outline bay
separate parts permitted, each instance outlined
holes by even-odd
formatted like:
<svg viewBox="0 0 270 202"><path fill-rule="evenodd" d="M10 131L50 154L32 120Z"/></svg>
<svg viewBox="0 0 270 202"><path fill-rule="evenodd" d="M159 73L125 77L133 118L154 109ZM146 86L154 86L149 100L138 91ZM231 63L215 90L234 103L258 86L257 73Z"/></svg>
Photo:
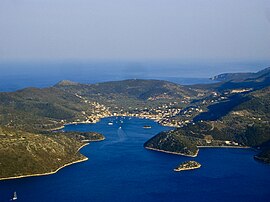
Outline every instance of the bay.
<svg viewBox="0 0 270 202"><path fill-rule="evenodd" d="M18 201L132 201L268 201L270 194L269 190L270 184L270 166L266 164L260 163L253 159L254 151L250 149L227 149L223 148L209 149L201 149L197 158L192 158L146 150L143 146L144 142L161 131L167 130L171 130L172 128L160 126L155 122L145 119L117 117L106 118L95 124L85 124L69 125L65 127L65 131L94 131L99 132L105 135L106 141L91 143L80 151L90 159L85 162L72 165L65 168L53 175L38 177L23 178L14 180L0 181L0 201L9 201L15 190L18 196ZM196 160L203 165L200 169L183 172L174 172L173 170L179 163L192 159ZM152 129L144 129L143 125L150 125ZM111 121L115 123L111 126L107 123ZM124 120L122 124L120 120Z"/></svg>

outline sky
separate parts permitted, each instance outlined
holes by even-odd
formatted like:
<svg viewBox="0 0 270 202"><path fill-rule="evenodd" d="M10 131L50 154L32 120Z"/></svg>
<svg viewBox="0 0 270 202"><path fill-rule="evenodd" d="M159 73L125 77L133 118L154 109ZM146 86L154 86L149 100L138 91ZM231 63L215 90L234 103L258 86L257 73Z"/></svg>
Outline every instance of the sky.
<svg viewBox="0 0 270 202"><path fill-rule="evenodd" d="M0 0L0 61L33 60L96 60L110 59L117 60L168 60L172 59L183 60L202 60L206 61L219 60L270 60L270 0L112 0Z"/></svg>

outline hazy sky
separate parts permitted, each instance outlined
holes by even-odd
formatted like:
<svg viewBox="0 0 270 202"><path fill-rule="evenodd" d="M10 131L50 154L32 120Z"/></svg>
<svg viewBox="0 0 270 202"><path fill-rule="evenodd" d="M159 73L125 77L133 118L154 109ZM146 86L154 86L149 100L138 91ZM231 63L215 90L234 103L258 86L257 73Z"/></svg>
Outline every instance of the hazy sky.
<svg viewBox="0 0 270 202"><path fill-rule="evenodd" d="M100 59L199 59L207 60L218 59L224 60L229 59L253 60L270 59L270 0L264 0L0 0L0 61L9 60L58 60L73 59L77 60Z"/></svg>

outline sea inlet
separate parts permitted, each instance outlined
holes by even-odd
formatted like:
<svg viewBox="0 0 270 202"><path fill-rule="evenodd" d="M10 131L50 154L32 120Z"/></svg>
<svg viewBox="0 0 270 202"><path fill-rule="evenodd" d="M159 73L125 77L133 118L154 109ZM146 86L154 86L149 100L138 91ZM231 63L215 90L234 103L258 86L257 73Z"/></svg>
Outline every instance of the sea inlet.
<svg viewBox="0 0 270 202"><path fill-rule="evenodd" d="M94 142L85 147L81 151L90 160L63 168L57 173L49 176L33 177L12 180L0 181L0 201L9 201L16 190L18 201L36 201L40 202L57 201L153 201L242 201L268 201L270 197L270 166L256 161L252 158L256 152L251 149L236 149L218 148L200 149L199 155L195 158L169 154L147 150L143 146L144 142L161 131L173 129L162 126L151 120L125 117L112 117L103 119L95 124L87 124L67 125L63 130L68 131L95 131L105 135L106 140L99 142ZM182 162L189 160L195 160L203 166L196 170L181 172L174 172L173 169ZM152 126L148 128L144 128L145 125Z"/></svg>

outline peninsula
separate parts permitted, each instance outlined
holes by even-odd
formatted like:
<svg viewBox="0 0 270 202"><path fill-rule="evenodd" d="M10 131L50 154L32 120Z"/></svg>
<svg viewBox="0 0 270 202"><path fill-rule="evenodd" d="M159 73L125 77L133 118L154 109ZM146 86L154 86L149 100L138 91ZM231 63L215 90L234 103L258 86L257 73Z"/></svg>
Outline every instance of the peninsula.
<svg viewBox="0 0 270 202"><path fill-rule="evenodd" d="M103 135L95 133L89 133L71 132L65 133L61 132L57 132L46 134L38 134L2 127L0 130L0 154L1 158L0 163L0 180L21 178L25 177L47 175L55 173L66 166L85 161L89 159L79 152L81 148L89 144L90 141L96 141L105 139Z"/></svg>
<svg viewBox="0 0 270 202"><path fill-rule="evenodd" d="M257 73L251 74L237 74L237 80L234 74L214 77L218 79L222 78L222 82L211 84L184 86L167 81L134 79L93 84L83 84L67 81L62 81L49 88L28 88L13 92L0 92L0 178L6 178L29 175L33 175L52 172L65 165L85 159L83 155L77 150L87 142L102 140L106 137L96 133L79 133L73 132L67 133L60 131L66 124L87 123L95 123L104 117L117 116L129 116L152 119L165 126L171 126L176 129L159 133L144 144L145 148L153 150L190 156L197 156L200 147L233 147L244 148L248 147L259 148L257 159L269 163L270 139L270 106L270 67Z"/></svg>

